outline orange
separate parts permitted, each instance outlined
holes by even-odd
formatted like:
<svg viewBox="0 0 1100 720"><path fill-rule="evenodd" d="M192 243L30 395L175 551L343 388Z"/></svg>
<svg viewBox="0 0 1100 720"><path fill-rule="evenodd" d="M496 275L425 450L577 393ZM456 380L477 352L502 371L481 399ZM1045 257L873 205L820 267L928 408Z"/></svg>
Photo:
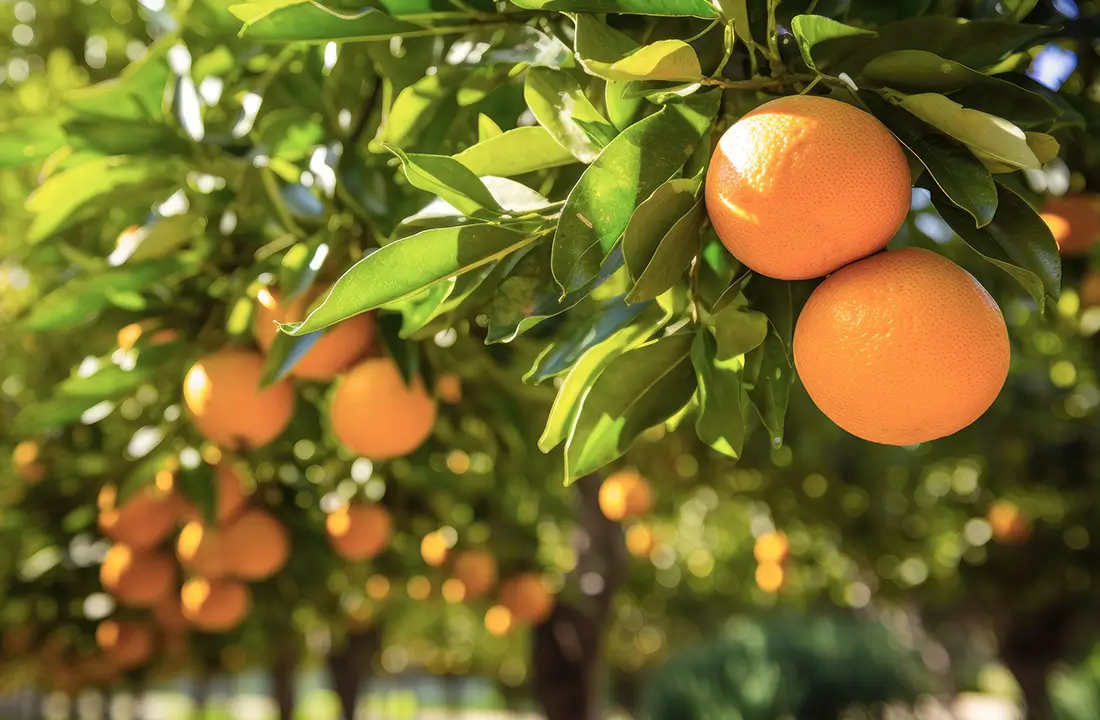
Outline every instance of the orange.
<svg viewBox="0 0 1100 720"><path fill-rule="evenodd" d="M1020 508L1010 501L998 500L990 506L987 517L991 527L993 538L998 542L1004 544L1019 544L1025 542L1030 534L1030 522Z"/></svg>
<svg viewBox="0 0 1100 720"><path fill-rule="evenodd" d="M267 511L253 508L246 511L222 531L222 546L227 570L231 575L249 580L259 580L272 576L284 567L288 559L290 550L290 536L285 526Z"/></svg>
<svg viewBox="0 0 1100 720"><path fill-rule="evenodd" d="M1094 271L1089 271L1082 279L1079 290L1080 301L1082 308L1089 308L1100 306L1100 272Z"/></svg>
<svg viewBox="0 0 1100 720"><path fill-rule="evenodd" d="M226 551L221 533L215 528L208 528L199 521L193 520L186 524L178 536L176 553L181 565L187 570L195 574L210 578L219 578L227 574Z"/></svg>
<svg viewBox="0 0 1100 720"><path fill-rule="evenodd" d="M780 564L786 560L789 550L789 545L785 534L777 532L769 532L761 535L754 543L754 557L758 563L771 563Z"/></svg>
<svg viewBox="0 0 1100 720"><path fill-rule="evenodd" d="M775 593L782 588L786 578L784 569L778 564L773 562L763 562L758 565L755 572L755 580L760 589L768 593Z"/></svg>
<svg viewBox="0 0 1100 720"><path fill-rule="evenodd" d="M790 280L819 277L883 248L902 225L910 206L911 192L910 168L901 147L885 126L871 115L846 103L818 96L789 96L771 101L746 114L722 136L713 155L706 179L706 206L710 220L721 241L740 262L763 275Z"/></svg>
<svg viewBox="0 0 1100 720"><path fill-rule="evenodd" d="M473 549L460 552L456 555L453 563L452 576L462 582L465 588L465 599L475 599L488 593L496 583L498 575L498 565L496 559L489 551L482 549Z"/></svg>
<svg viewBox="0 0 1100 720"><path fill-rule="evenodd" d="M176 593L170 593L153 608L153 616L160 628L169 635L183 633L188 629L189 624L182 611L180 596Z"/></svg>
<svg viewBox="0 0 1100 720"><path fill-rule="evenodd" d="M436 385L436 394L439 400L447 404L458 404L462 398L462 386L460 378L455 373L447 373L439 376Z"/></svg>
<svg viewBox="0 0 1100 720"><path fill-rule="evenodd" d="M358 503L346 506L331 513L326 517L326 531L330 542L337 554L345 559L352 561L368 560L378 555L388 546L393 533L394 525L392 516L386 508L373 504Z"/></svg>
<svg viewBox="0 0 1100 720"><path fill-rule="evenodd" d="M285 380L260 389L264 361L261 355L249 351L227 348L201 359L187 372L183 392L185 402L201 435L214 443L236 449L255 449L268 444L281 435L293 416L295 401L292 386Z"/></svg>
<svg viewBox="0 0 1100 720"><path fill-rule="evenodd" d="M637 471L623 470L615 473L605 479L600 488L598 501L602 512L609 520L620 521L627 517L646 514L652 506L652 491L646 480Z"/></svg>
<svg viewBox="0 0 1100 720"><path fill-rule="evenodd" d="M237 627L244 619L251 609L251 597L247 586L240 582L232 580L211 580L204 578L193 578L184 584L180 593L183 616L198 629L209 632L223 632Z"/></svg>
<svg viewBox="0 0 1100 720"><path fill-rule="evenodd" d="M391 459L407 455L422 445L430 435L435 422L437 409L435 403L428 394L420 377L415 377L411 387L406 385L395 363L389 357L366 360L348 372L337 387L330 406L331 427L336 437L350 450L358 455L377 460Z"/></svg>
<svg viewBox="0 0 1100 720"><path fill-rule="evenodd" d="M1094 195L1078 194L1053 198L1045 203L1041 216L1052 232L1062 255L1071 256L1086 254L1100 238L1100 196Z"/></svg>
<svg viewBox="0 0 1100 720"><path fill-rule="evenodd" d="M656 538L652 530L644 525L634 525L628 529L625 535L625 541L627 548L631 555L640 558L644 558L649 556L656 544Z"/></svg>
<svg viewBox="0 0 1100 720"><path fill-rule="evenodd" d="M449 550L444 537L438 530L425 535L421 542L421 555L426 564L433 567L437 567L443 565L446 560Z"/></svg>
<svg viewBox="0 0 1100 720"><path fill-rule="evenodd" d="M171 592L176 574L175 565L169 557L155 552L136 550L123 543L116 543L108 551L100 568L100 578L102 586L117 598L120 604L135 607L153 607Z"/></svg>
<svg viewBox="0 0 1100 720"><path fill-rule="evenodd" d="M501 584L498 594L499 604L508 610L514 620L518 623L533 625L540 624L550 616L555 603L554 597L547 588L541 575L537 573L523 573L507 580Z"/></svg>
<svg viewBox="0 0 1100 720"><path fill-rule="evenodd" d="M143 624L131 621L104 620L98 624L95 634L95 639L108 661L123 670L131 669L146 663L152 652L152 636Z"/></svg>
<svg viewBox="0 0 1100 720"><path fill-rule="evenodd" d="M105 485L100 491L97 500L99 510L98 527L109 538L140 550L149 549L161 543L170 534L178 519L178 501L172 493L150 486L139 489L121 505L117 505L117 489L112 485Z"/></svg>
<svg viewBox="0 0 1100 720"><path fill-rule="evenodd" d="M801 381L818 408L843 429L863 439L889 445L908 445L945 437L969 425L989 408L1007 379L1010 351L1007 329L1001 311L983 287L966 271L932 251L910 248L876 255L841 269L816 288L798 318L794 339L794 358Z"/></svg>
<svg viewBox="0 0 1100 720"><path fill-rule="evenodd" d="M233 470L227 463L218 463L215 473L215 478L217 494L216 509L217 521L218 525L224 525L237 517L244 508L247 500L240 477ZM199 512L189 504L184 512L185 517L194 520L199 520Z"/></svg>
<svg viewBox="0 0 1100 720"><path fill-rule="evenodd" d="M365 355L373 345L374 333L374 322L372 314L364 313L347 319L323 331L322 335L292 369L291 374L296 377L313 380L331 380L340 372ZM321 294L321 290L307 291L284 307L274 291L265 289L258 294L253 330L258 344L266 353L277 338L277 323L299 322L304 319L313 300Z"/></svg>
<svg viewBox="0 0 1100 720"><path fill-rule="evenodd" d="M511 612L505 607L501 605L494 605L488 609L485 615L484 622L486 629L490 634L498 637L506 634L513 627L513 617Z"/></svg>

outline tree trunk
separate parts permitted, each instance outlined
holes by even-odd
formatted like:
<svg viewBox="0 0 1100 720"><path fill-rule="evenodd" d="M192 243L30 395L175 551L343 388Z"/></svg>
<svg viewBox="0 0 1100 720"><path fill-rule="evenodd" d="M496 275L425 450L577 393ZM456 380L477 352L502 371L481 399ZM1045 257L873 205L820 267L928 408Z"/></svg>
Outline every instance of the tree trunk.
<svg viewBox="0 0 1100 720"><path fill-rule="evenodd" d="M1066 652L1071 613L1063 606L1053 606L1031 614L1015 613L997 630L1001 657L1020 685L1026 705L1027 717L1031 720L1046 720L1052 716L1047 685L1048 676L1053 666L1063 658Z"/></svg>
<svg viewBox="0 0 1100 720"><path fill-rule="evenodd" d="M330 652L327 662L335 691L338 695L344 720L354 720L359 697L370 676L373 661L381 646L381 633L377 628L373 627L366 630L358 630L349 632L341 649Z"/></svg>
<svg viewBox="0 0 1100 720"><path fill-rule="evenodd" d="M295 700L295 677L299 656L298 648L292 644L288 644L278 652L273 662L272 669L273 690L280 720L293 720Z"/></svg>
<svg viewBox="0 0 1100 720"><path fill-rule="evenodd" d="M546 713L547 720L595 720L600 716L599 687L603 633L612 599L626 577L627 554L620 526L604 516L599 507L599 490L602 479L597 475L588 475L575 483L578 500L576 510L577 526L582 532L577 544L578 564L566 581L577 586L587 600L582 607L559 602L547 621L534 629L532 666L534 695Z"/></svg>

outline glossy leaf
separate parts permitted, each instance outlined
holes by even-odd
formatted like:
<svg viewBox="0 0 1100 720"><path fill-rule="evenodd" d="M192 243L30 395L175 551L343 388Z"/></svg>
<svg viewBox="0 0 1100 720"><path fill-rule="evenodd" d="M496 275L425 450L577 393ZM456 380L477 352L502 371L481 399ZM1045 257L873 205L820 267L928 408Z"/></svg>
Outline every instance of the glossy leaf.
<svg viewBox="0 0 1100 720"><path fill-rule="evenodd" d="M677 221L690 212L695 205L700 183L697 179L675 178L664 183L648 198L639 205L632 215L623 236L622 245L624 258L631 277L637 281L649 265L664 237Z"/></svg>
<svg viewBox="0 0 1100 720"><path fill-rule="evenodd" d="M971 222L963 222L966 215L934 194L933 201L941 216L972 249L1017 280L1042 308L1045 302L1045 295L1059 298L1061 283L1061 265L1057 245L1049 228L1032 207L1014 192L999 183L997 187L999 200L997 213L992 222L982 229L974 228Z"/></svg>
<svg viewBox="0 0 1100 720"><path fill-rule="evenodd" d="M669 289L677 282L698 252L700 245L699 232L705 213L701 197L689 211L676 221L664 236L645 269L627 296L629 302L639 302L655 298Z"/></svg>
<svg viewBox="0 0 1100 720"><path fill-rule="evenodd" d="M528 106L538 121L558 143L582 162L591 163L617 132L584 94L576 80L564 71L536 67L528 69L525 81L524 96ZM590 133L585 131L583 126L588 126L596 130Z"/></svg>
<svg viewBox="0 0 1100 720"><path fill-rule="evenodd" d="M661 16L688 16L709 19L717 15L714 7L704 0L512 0L515 5L523 8L535 10L556 10L562 12L639 14Z"/></svg>
<svg viewBox="0 0 1100 720"><path fill-rule="evenodd" d="M618 241L636 207L658 187L676 173L695 150L716 111L719 93L711 92L694 96L682 104L665 106L658 112L633 125L615 139L586 171L569 194L554 238L552 263L553 277L566 292L582 287L597 274L601 263Z"/></svg>
<svg viewBox="0 0 1100 720"><path fill-rule="evenodd" d="M822 71L831 71L836 59L867 43L875 34L874 32L850 26L820 15L798 15L792 19L791 27L804 61L810 68Z"/></svg>
<svg viewBox="0 0 1100 720"><path fill-rule="evenodd" d="M282 329L292 335L301 335L327 327L351 316L409 297L434 284L485 265L535 241L541 235L522 232L495 225L472 224L468 226L427 230L389 244L373 252L355 264L336 281L326 299L301 323L283 325Z"/></svg>
<svg viewBox="0 0 1100 720"><path fill-rule="evenodd" d="M614 30L590 15L577 15L576 20L575 51L582 64L589 73L610 80L627 82L635 80L662 80L673 81L696 80L703 76L698 56L693 48L682 40L669 39L638 47L628 38Z"/></svg>
<svg viewBox="0 0 1100 720"><path fill-rule="evenodd" d="M484 140L455 155L454 159L462 164L479 177L488 175L508 177L538 170L575 163L577 159L567 150L542 126L517 127Z"/></svg>
<svg viewBox="0 0 1100 720"><path fill-rule="evenodd" d="M473 217L486 216L485 210L498 214L503 210L476 174L455 159L446 156L417 154L407 154L398 148L390 145L383 146L400 160L407 179L415 187L438 196L453 206L462 214Z"/></svg>
<svg viewBox="0 0 1100 720"><path fill-rule="evenodd" d="M611 361L586 394L566 445L566 481L571 481L595 471L622 456L644 430L664 422L687 404L695 392L696 384L690 353L693 335L683 334L657 339L623 354Z"/></svg>
<svg viewBox="0 0 1100 720"><path fill-rule="evenodd" d="M731 304L710 318L708 322L712 329L716 338L716 357L720 362L725 362L751 351L763 343L769 331L768 318L762 313Z"/></svg>
<svg viewBox="0 0 1100 720"><path fill-rule="evenodd" d="M393 18L376 8L367 8L359 12L343 13L313 0L260 0L230 6L229 11L243 22L239 35L260 42L324 42L340 40L387 40L393 37L420 34L426 30L425 26Z"/></svg>
<svg viewBox="0 0 1100 720"><path fill-rule="evenodd" d="M725 363L718 360L716 340L707 331L698 331L691 347L691 357L698 384L697 398L699 409L696 421L696 431L699 439L719 452L736 459L740 457L747 432L744 411L747 402L743 388L743 359Z"/></svg>
<svg viewBox="0 0 1100 720"><path fill-rule="evenodd" d="M979 111L966 108L943 95L934 93L925 93L905 97L900 101L903 107L926 122L969 146L979 159L986 157L1020 169L1039 169L1041 165L1032 150L1028 147L1025 132L1008 121Z"/></svg>
<svg viewBox="0 0 1100 720"><path fill-rule="evenodd" d="M582 322L572 333L548 346L540 355L532 368L524 377L524 381L538 383L567 371L590 349L603 342L638 318L651 305L643 302L630 304L626 302L624 297L620 296L608 301L589 318Z"/></svg>
<svg viewBox="0 0 1100 720"><path fill-rule="evenodd" d="M781 446L784 434L786 413L795 372L781 338L775 333L769 333L762 345L746 356L746 372L751 372L755 380L752 388L748 394L758 412L765 427L769 431L772 447Z"/></svg>

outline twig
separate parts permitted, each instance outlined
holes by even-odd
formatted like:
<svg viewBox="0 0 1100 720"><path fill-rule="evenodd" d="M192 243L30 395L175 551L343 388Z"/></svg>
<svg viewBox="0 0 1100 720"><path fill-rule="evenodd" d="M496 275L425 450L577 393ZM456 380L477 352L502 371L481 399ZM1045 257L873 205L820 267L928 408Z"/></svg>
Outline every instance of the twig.
<svg viewBox="0 0 1100 720"><path fill-rule="evenodd" d="M756 89L784 85L792 85L797 82L809 82L821 76L801 75L795 75L781 75L769 78L755 78L743 80L726 80L718 78L702 78L696 81L700 84L710 86L718 86L730 89Z"/></svg>

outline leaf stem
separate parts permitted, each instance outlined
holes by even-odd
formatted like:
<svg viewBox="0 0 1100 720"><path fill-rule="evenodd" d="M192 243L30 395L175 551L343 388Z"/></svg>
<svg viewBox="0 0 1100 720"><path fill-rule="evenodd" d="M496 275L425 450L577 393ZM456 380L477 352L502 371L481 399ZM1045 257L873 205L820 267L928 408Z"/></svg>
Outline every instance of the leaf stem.
<svg viewBox="0 0 1100 720"><path fill-rule="evenodd" d="M771 71L774 77L781 74L785 71L780 55L778 43L778 28L776 16L777 9L782 0L768 0L768 12L767 37L769 62L771 66Z"/></svg>
<svg viewBox="0 0 1100 720"><path fill-rule="evenodd" d="M790 74L788 75L779 75L768 78L762 78L758 77L744 80L727 80L719 78L701 78L695 81L702 85L723 87L729 89L755 89L787 85L792 85L798 82L810 82L816 79L821 80L820 76Z"/></svg>
<svg viewBox="0 0 1100 720"><path fill-rule="evenodd" d="M799 92L799 95L806 95L824 78L820 75L816 76L804 89Z"/></svg>

